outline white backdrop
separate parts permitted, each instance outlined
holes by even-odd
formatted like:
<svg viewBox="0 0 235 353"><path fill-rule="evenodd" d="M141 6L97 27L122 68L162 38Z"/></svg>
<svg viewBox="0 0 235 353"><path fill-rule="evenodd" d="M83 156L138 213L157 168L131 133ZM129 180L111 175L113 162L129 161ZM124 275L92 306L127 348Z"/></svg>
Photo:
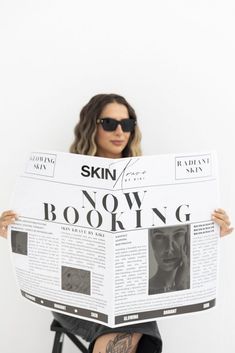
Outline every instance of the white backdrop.
<svg viewBox="0 0 235 353"><path fill-rule="evenodd" d="M14 181L27 151L39 149L67 151L73 138L73 128L76 123L80 109L94 94L115 92L124 95L136 109L143 133L143 147L145 154L198 151L208 149L217 149L219 157L221 186L221 206L227 210L235 224L235 210L232 203L235 195L234 179L235 169L233 161L234 145L234 130L232 126L235 110L235 43L234 39L235 25L235 4L233 0L167 0L161 1L101 0L97 1L61 0L0 0L0 34L1 38L0 73L0 144L1 158L0 211L7 210ZM169 319L159 324L164 341L163 353L235 352L234 330L235 324L235 307L234 303L235 287L233 277L235 236L231 235L221 241L220 285L218 305L216 309L199 314ZM0 238L0 353L31 353L52 352L52 334L48 331L52 314L21 299L17 294L6 241ZM77 352L71 344L66 343L65 352Z"/></svg>

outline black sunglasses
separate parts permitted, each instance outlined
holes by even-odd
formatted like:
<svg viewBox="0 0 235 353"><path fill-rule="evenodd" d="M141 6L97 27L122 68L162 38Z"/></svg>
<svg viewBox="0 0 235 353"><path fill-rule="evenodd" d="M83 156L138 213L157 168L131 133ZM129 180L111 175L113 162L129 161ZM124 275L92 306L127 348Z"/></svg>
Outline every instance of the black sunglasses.
<svg viewBox="0 0 235 353"><path fill-rule="evenodd" d="M128 119L117 120L112 118L107 117L105 118L101 118L96 120L97 124L101 124L104 130L107 131L115 131L118 125L120 124L123 131L124 132L131 132L133 131L136 124L136 119L126 118Z"/></svg>

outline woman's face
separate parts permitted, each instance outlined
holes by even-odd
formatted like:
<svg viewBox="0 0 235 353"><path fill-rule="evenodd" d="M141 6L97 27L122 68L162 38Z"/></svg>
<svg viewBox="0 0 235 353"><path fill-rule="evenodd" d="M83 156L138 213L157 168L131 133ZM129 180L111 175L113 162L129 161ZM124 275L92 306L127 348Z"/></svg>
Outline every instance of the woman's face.
<svg viewBox="0 0 235 353"><path fill-rule="evenodd" d="M186 252L186 246L187 226L183 225L184 226L179 226L159 228L151 229L150 232L152 246L156 260L158 264L159 268L165 271L171 271L175 269L179 266L182 259L182 251Z"/></svg>
<svg viewBox="0 0 235 353"><path fill-rule="evenodd" d="M130 132L123 132L120 123L117 127L115 131L105 131L100 123L97 127L96 139L97 151L96 155L101 157L112 158L122 158L122 152L126 146L130 137ZM107 117L119 120L130 118L129 117L128 111L125 105L119 104L115 102L114 103L110 103L105 106L101 113L100 118L105 118Z"/></svg>
<svg viewBox="0 0 235 353"><path fill-rule="evenodd" d="M64 290L71 291L79 293L88 294L90 294L90 278L88 274L88 271L78 270L80 269L62 267L62 289Z"/></svg>

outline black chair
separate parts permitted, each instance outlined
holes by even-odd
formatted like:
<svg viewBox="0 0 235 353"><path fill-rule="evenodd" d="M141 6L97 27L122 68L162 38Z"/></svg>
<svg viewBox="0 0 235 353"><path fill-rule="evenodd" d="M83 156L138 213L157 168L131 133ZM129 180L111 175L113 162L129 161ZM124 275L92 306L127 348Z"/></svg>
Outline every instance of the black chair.
<svg viewBox="0 0 235 353"><path fill-rule="evenodd" d="M68 331L60 325L58 321L54 320L53 321L50 328L50 330L55 332L55 335L54 340L52 353L62 353L63 343L64 339L64 335L67 335L70 339L78 348L82 353L88 353L88 350L83 344L77 337L77 336Z"/></svg>

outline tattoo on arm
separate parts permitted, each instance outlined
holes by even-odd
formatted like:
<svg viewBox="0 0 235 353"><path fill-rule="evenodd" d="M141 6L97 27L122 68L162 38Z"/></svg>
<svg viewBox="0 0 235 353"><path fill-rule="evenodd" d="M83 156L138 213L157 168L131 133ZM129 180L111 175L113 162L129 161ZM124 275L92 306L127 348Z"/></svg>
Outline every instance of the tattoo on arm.
<svg viewBox="0 0 235 353"><path fill-rule="evenodd" d="M106 353L131 353L132 351L132 338L133 334L130 334L124 333L122 334L118 334L114 339L109 341L106 348Z"/></svg>

